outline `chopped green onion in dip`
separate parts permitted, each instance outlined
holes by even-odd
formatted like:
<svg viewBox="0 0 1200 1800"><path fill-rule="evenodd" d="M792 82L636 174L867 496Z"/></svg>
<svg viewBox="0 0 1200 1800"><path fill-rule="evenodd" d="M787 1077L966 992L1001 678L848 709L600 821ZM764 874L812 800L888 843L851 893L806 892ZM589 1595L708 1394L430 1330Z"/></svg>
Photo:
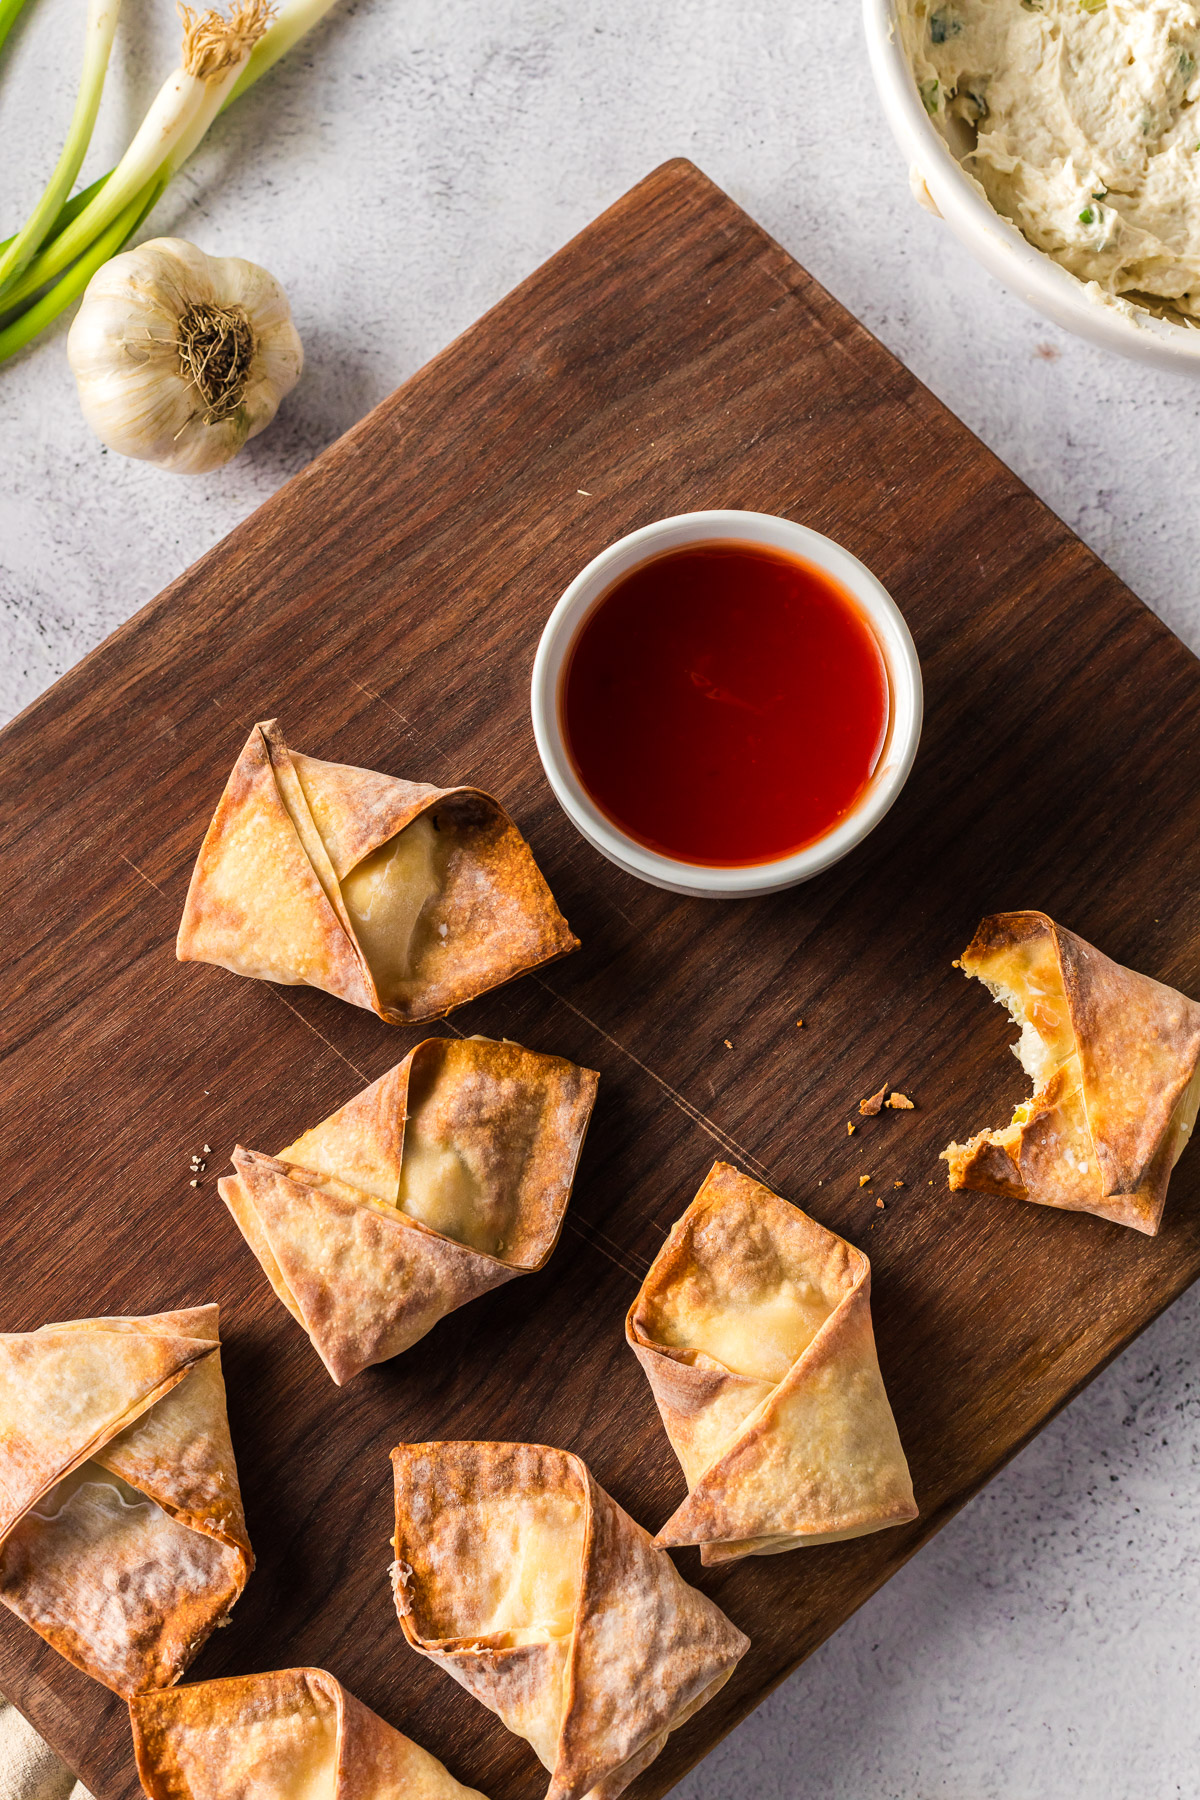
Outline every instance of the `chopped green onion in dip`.
<svg viewBox="0 0 1200 1800"><path fill-rule="evenodd" d="M1109 300L1125 300L1200 325L1200 156L1197 145L1200 91L1200 5L1183 0L898 0L903 40L924 104L957 157L998 213L1011 220L1029 240Z"/></svg>

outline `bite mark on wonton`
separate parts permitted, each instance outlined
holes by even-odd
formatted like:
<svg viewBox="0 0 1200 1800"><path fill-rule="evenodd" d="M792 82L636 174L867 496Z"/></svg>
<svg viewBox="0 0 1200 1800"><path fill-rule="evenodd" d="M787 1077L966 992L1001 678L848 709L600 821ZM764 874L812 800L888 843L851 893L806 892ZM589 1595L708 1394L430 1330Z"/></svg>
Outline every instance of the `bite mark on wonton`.
<svg viewBox="0 0 1200 1800"><path fill-rule="evenodd" d="M981 1131L964 1144L952 1143L944 1153L951 1187L999 1194L1065 1210L1086 1211L1153 1236L1159 1228L1171 1171L1190 1138L1200 1106L1200 1005L1173 989L1118 964L1038 911L985 917L960 963L964 973L982 981L1021 1029L1013 1051L1035 1086L1032 1097L1018 1106L1008 1127Z"/></svg>

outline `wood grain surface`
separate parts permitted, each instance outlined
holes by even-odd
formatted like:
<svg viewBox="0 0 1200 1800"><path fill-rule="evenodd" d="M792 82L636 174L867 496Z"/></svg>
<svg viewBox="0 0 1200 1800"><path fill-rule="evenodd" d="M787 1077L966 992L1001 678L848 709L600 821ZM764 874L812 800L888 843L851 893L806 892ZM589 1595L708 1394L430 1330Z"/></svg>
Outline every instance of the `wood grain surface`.
<svg viewBox="0 0 1200 1800"><path fill-rule="evenodd" d="M404 1645L388 1593L391 1446L444 1435L532 1439L575 1449L633 1516L654 1530L685 1486L621 1327L639 1278L717 1155L759 1176L870 1254L879 1353L922 1510L912 1527L702 1574L695 1550L677 1561L754 1640L734 1679L670 1744L630 1793L658 1796L858 1606L1200 1270L1200 1154L1184 1155L1156 1241L1083 1216L948 1191L938 1153L950 1138L1004 1120L1023 1087L1003 1013L950 966L985 910L1040 906L1117 958L1200 995L1200 667L1118 580L796 263L687 162L656 171L298 477L9 727L0 740L4 1129L0 1144L4 1326L220 1301L231 1418L258 1572L192 1678L317 1663L495 1800L534 1800L547 1781L528 1746ZM251 722L273 715L297 749L444 785L473 782L498 794L520 822L584 948L568 960L461 1009L443 1029L504 1035L601 1069L600 1097L563 1239L547 1267L448 1317L415 1349L338 1391L270 1289L215 1193L234 1140L273 1151L399 1059L420 1038L309 989L281 989L173 959L173 939L198 842ZM526 693L538 632L567 581L606 543L657 516L714 505L781 513L833 534L878 573L906 614L924 664L928 722L914 774L898 804L864 847L812 884L753 904L686 901L639 884L593 854L556 808L535 757ZM124 1707L0 1608L0 1684L103 1800L137 1794ZM845 1124L885 1079L913 1096L918 1110ZM189 1188L189 1157L214 1145L200 1188Z"/></svg>

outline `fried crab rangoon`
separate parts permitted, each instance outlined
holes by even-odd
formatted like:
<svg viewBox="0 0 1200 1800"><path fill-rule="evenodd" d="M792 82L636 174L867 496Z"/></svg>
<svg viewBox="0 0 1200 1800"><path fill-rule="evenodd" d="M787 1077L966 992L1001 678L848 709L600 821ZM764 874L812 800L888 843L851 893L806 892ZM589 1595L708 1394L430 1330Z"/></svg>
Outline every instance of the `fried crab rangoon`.
<svg viewBox="0 0 1200 1800"><path fill-rule="evenodd" d="M1200 1106L1200 1005L1173 989L1120 965L1039 911L996 914L984 919L959 963L964 973L982 981L1022 1029L1013 1051L1036 1086L1031 1098L1017 1107L1010 1126L978 1133L965 1144L952 1143L944 1153L951 1187L1005 1195L1060 1209L1086 1211L1153 1236L1159 1228L1171 1171L1190 1138Z"/></svg>
<svg viewBox="0 0 1200 1800"><path fill-rule="evenodd" d="M305 1331L337 1384L409 1348L449 1312L501 1284L543 1266L557 1242L596 1092L596 1072L506 1041L430 1038L415 1047L404 1060L274 1157L237 1146L232 1157L236 1173L218 1182L220 1193L278 1296Z"/></svg>
<svg viewBox="0 0 1200 1800"><path fill-rule="evenodd" d="M322 1669L300 1668L194 1684L130 1700L130 1715L139 1776L149 1800L484 1800L475 1790L462 1787L435 1758L368 1709Z"/></svg>
<svg viewBox="0 0 1200 1800"><path fill-rule="evenodd" d="M394 1595L405 1638L526 1739L552 1776L546 1800L613 1800L659 1755L669 1734L717 1694L748 1647L748 1640L708 1598L682 1580L667 1554L599 1487L580 1458L562 1450L520 1443L447 1442L400 1445L393 1453L396 1507Z"/></svg>
<svg viewBox="0 0 1200 1800"><path fill-rule="evenodd" d="M909 1470L881 1377L871 1323L869 1262L862 1253L751 1178L718 1161L661 1248L626 1319L627 1341L641 1362L688 1485L688 1495L654 1540L668 1547L697 1543L707 1564L850 1539L917 1517Z"/></svg>
<svg viewBox="0 0 1200 1800"><path fill-rule="evenodd" d="M0 1335L0 1600L76 1667L122 1696L169 1686L179 1679L215 1627L225 1622L253 1567L227 1419L215 1304L155 1316L95 1318Z"/></svg>
<svg viewBox="0 0 1200 1800"><path fill-rule="evenodd" d="M474 788L442 789L292 752L275 720L255 725L226 786L196 860L177 937L178 960L210 962L251 978L321 988L396 1025L429 1020L578 946L520 832L496 800Z"/></svg>

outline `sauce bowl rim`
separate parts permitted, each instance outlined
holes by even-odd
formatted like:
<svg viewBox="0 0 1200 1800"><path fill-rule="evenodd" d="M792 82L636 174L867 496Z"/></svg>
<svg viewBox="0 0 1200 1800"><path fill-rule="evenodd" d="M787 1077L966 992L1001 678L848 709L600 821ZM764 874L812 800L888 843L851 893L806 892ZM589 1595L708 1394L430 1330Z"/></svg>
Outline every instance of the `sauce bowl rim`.
<svg viewBox="0 0 1200 1800"><path fill-rule="evenodd" d="M713 509L669 516L624 535L594 557L569 584L546 620L534 661L531 684L531 712L537 750L555 798L582 837L616 866L661 889L699 897L745 898L779 891L813 878L855 848L885 816L906 782L918 749L923 715L923 687L917 651L901 611L877 577L849 551L825 534L781 516L742 510ZM810 563L839 582L859 608L879 644L888 677L890 723L875 773L854 808L838 825L806 847L770 861L732 866L697 864L652 850L627 834L598 807L580 781L564 740L560 713L562 681L571 650L586 618L615 582L640 565L670 551L717 540L777 549Z"/></svg>

